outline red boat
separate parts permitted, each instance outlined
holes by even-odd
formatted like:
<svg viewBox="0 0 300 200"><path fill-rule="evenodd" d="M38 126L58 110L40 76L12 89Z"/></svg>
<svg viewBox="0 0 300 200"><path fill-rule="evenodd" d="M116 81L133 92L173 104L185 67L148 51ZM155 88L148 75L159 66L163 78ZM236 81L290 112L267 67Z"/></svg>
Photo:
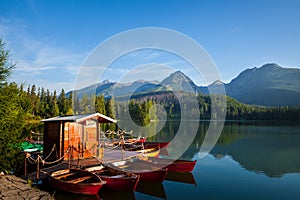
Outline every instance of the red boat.
<svg viewBox="0 0 300 200"><path fill-rule="evenodd" d="M151 148L147 149L135 150L135 152L142 153L143 153L144 156L149 157L158 157L160 152L160 148Z"/></svg>
<svg viewBox="0 0 300 200"><path fill-rule="evenodd" d="M144 143L142 142L146 142L146 138L144 137L137 137L139 138L134 138L126 139L125 142L127 143L140 142Z"/></svg>
<svg viewBox="0 0 300 200"><path fill-rule="evenodd" d="M118 170L127 171L131 172L140 176L140 177L139 181L156 182L162 182L165 178L167 173L167 169L161 169L151 165L147 165L133 161L120 161L112 163L109 165L113 168L117 168Z"/></svg>
<svg viewBox="0 0 300 200"><path fill-rule="evenodd" d="M127 150L132 150L136 151L134 150L146 149L159 148L161 149L168 146L170 142L148 142L144 141L146 142L137 142L124 144L124 149Z"/></svg>
<svg viewBox="0 0 300 200"><path fill-rule="evenodd" d="M105 167L101 165L101 166L92 167L85 169L88 171L96 174L103 180L107 182L104 186L104 187L112 190L125 191L135 191L137 185L139 180L139 176L135 174L128 172L126 172L119 170L106 166Z"/></svg>
<svg viewBox="0 0 300 200"><path fill-rule="evenodd" d="M105 181L102 181L100 177L90 172L78 169L67 169L63 170L59 170L54 172L50 174L50 182L52 186L60 190L61 190L72 193L79 194L90 195L94 195L98 193L98 192L105 183Z"/></svg>
<svg viewBox="0 0 300 200"><path fill-rule="evenodd" d="M161 158L149 157L145 160L139 160L136 162L146 163L155 166L155 167L168 169L168 172L192 172L195 166L197 161L196 160L192 161L186 160L176 160L164 158Z"/></svg>
<svg viewBox="0 0 300 200"><path fill-rule="evenodd" d="M148 141L148 142L145 141L143 145L144 145L144 148L154 148L159 147L161 149L168 146L170 143L171 142L152 142Z"/></svg>

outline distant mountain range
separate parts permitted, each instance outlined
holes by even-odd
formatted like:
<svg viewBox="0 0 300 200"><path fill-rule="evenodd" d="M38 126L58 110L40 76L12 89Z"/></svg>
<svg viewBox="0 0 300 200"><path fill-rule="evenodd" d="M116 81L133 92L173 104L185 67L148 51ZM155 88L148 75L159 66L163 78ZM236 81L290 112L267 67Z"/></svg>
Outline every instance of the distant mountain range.
<svg viewBox="0 0 300 200"><path fill-rule="evenodd" d="M281 67L276 64L266 64L259 68L247 69L241 73L229 83L227 84L217 80L207 87L203 86L198 86L187 76L183 73L179 71L173 73L160 82L156 81L148 81L140 80L129 83L121 83L111 82L107 80L76 91L77 96L82 97L85 92L88 95L94 94L98 95L102 94L106 97L114 96L115 98L119 98L134 95L142 95L165 92L176 91L180 91L197 93L208 94L208 88L216 92L220 89L220 86L224 85L226 90L226 94L234 98L243 103L250 104L268 106L293 106L300 105L300 69L290 68L285 68Z"/></svg>

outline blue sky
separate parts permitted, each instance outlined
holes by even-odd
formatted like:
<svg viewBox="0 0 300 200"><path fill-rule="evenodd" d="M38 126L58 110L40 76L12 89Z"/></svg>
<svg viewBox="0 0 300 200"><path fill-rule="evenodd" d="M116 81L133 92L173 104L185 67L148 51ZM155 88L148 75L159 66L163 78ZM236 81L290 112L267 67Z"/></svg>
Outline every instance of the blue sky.
<svg viewBox="0 0 300 200"><path fill-rule="evenodd" d="M6 43L6 47L11 49L11 60L17 63L16 68L10 79L19 83L32 84L59 91L63 88L67 90L71 90L78 71L84 60L95 47L105 40L118 33L135 28L150 27L160 27L175 30L189 36L200 44L207 52L215 63L224 82L228 82L246 68L259 67L266 63L274 62L285 67L300 67L300 25L300 0L254 0L250 1L228 0L214 0L198 1L186 0L178 1L174 0L104 1L91 0L87 1L27 0L0 0L0 35ZM175 56L149 51L137 53L136 63L132 61L132 54L127 59L121 58L111 67L121 73L127 72L138 63L139 65L146 64L151 61L144 61L140 58L153 56L151 62L160 63L171 63L171 69L180 70L187 74L198 84L202 84L198 77L188 70L188 66ZM116 76L112 70L99 79L107 79L118 81L121 76ZM160 80L172 71L167 69L165 73L158 76L151 76L152 80ZM139 79L146 77L135 77Z"/></svg>

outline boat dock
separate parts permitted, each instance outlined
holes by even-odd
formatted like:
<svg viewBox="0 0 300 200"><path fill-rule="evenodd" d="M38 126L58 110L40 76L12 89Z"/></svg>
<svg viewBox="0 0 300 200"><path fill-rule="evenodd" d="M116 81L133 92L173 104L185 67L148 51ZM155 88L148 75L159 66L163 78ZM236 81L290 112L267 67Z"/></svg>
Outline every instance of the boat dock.
<svg viewBox="0 0 300 200"><path fill-rule="evenodd" d="M47 174L49 174L55 171L63 169L72 168L83 168L102 164L106 164L119 161L126 160L133 158L139 157L143 155L142 153L138 153L133 151L127 151L119 150L105 149L103 158L92 158L76 159L68 161L62 161L61 163L48 167L42 168L39 170L37 170L39 174L37 176L37 172L33 172L28 174L25 176L23 176L23 179L28 180L30 180L37 183L37 182L46 178L47 178Z"/></svg>

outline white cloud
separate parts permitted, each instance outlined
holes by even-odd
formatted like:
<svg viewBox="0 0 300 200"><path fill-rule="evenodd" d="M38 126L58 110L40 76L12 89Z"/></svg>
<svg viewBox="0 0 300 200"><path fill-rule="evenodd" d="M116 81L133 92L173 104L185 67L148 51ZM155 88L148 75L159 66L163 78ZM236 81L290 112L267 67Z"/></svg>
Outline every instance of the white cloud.
<svg viewBox="0 0 300 200"><path fill-rule="evenodd" d="M14 19L12 20L0 17L0 31L3 35L2 36L6 44L6 48L11 50L11 60L16 63L16 67L10 79L12 81L19 83L33 84L40 85L48 89L54 89L66 87L71 89L74 81L74 79L83 60L88 53L86 52L74 52L74 50L70 50L62 46L54 46L48 36L46 35L41 38L38 38L28 34L27 28L22 20Z"/></svg>
<svg viewBox="0 0 300 200"><path fill-rule="evenodd" d="M144 59L144 60L148 61L151 60L156 59L164 55L165 53L166 55L166 52L159 50L153 50L149 52Z"/></svg>

